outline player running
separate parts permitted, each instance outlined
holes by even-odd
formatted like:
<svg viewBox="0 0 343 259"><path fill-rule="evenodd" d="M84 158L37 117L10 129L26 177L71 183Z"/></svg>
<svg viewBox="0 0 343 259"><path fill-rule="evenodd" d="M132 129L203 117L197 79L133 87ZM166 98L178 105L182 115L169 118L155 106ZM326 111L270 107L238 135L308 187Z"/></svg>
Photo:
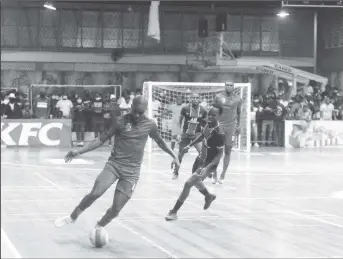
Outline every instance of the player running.
<svg viewBox="0 0 343 259"><path fill-rule="evenodd" d="M231 151L233 146L233 142L235 138L240 132L240 126L239 128L240 123L241 105L242 101L240 97L233 94L234 84L231 82L226 82L225 85L225 93L217 95L214 100L214 104L218 105L223 107L223 112L220 118L220 123L225 133L225 140L224 157L223 168L218 183L222 184L225 178L225 175L229 165L230 161ZM214 185L217 181L217 171L213 175L213 181Z"/></svg>
<svg viewBox="0 0 343 259"><path fill-rule="evenodd" d="M179 146L178 158L181 164L184 154L189 151L183 149L192 142L197 136L201 135L202 127L206 125L206 118L207 112L205 108L200 105L200 96L194 92L191 97L191 103L186 105L181 109L180 120L179 125L181 126L183 122L183 124L181 136L181 140ZM172 167L174 165L173 180L177 179L179 174L179 166L175 165L172 163ZM199 154L201 150L201 143L196 143L194 146Z"/></svg>
<svg viewBox="0 0 343 259"><path fill-rule="evenodd" d="M181 133L180 116L183 105L181 96L177 96L176 101L176 103L171 104L167 107L167 111L171 113L172 115L172 132L171 149L174 150L176 143L180 141Z"/></svg>
<svg viewBox="0 0 343 259"><path fill-rule="evenodd" d="M105 215L97 222L96 228L103 227L116 218L125 205L130 199L140 176L140 170L145 146L148 136L154 139L160 148L174 158L174 163L179 164L178 158L158 133L156 123L144 115L148 104L146 99L140 95L132 100L133 101L130 113L119 117L114 121L110 129L88 145L78 150L68 151L64 161L69 162L74 158L80 155L98 148L115 135L113 149L107 163L96 179L93 188L90 193L85 196L71 214L58 219L54 223L56 227L62 227L67 224L75 222L82 212L89 207L114 183L118 180L116 187L112 206L107 211Z"/></svg>
<svg viewBox="0 0 343 259"><path fill-rule="evenodd" d="M219 121L219 117L222 112L222 108L211 107L208 114L208 123L205 127L201 135L200 135L185 148L186 151L192 146L202 141L203 143L201 152L194 162L192 170L192 175L185 183L182 191L173 209L168 214L165 219L168 220L177 220L177 213L189 195L191 189L194 185L205 197L205 201L204 210L208 209L212 203L217 197L213 194L209 193L203 182L203 181L212 171L216 169L223 154L225 135Z"/></svg>

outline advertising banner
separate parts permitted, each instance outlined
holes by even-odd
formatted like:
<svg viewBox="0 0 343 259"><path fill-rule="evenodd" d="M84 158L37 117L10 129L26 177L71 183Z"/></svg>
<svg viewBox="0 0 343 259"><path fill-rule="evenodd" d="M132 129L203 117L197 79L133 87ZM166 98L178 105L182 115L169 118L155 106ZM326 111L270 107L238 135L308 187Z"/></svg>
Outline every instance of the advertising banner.
<svg viewBox="0 0 343 259"><path fill-rule="evenodd" d="M62 148L71 147L72 127L72 121L68 119L2 119L1 122L1 145L5 145L8 147L60 147Z"/></svg>
<svg viewBox="0 0 343 259"><path fill-rule="evenodd" d="M305 121L285 120L285 147L288 148L316 147L325 146L332 146L343 145L343 121L323 121L317 120L309 122Z"/></svg>

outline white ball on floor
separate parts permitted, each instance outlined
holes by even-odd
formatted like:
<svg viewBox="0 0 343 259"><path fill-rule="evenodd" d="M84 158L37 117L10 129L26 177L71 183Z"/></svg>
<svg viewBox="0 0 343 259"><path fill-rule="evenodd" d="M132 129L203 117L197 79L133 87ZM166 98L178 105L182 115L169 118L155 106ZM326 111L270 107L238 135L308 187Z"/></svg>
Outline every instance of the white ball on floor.
<svg viewBox="0 0 343 259"><path fill-rule="evenodd" d="M107 231L102 227L98 228L94 228L91 232L89 238L91 243L94 247L99 248L103 247L108 244L108 241L109 239Z"/></svg>

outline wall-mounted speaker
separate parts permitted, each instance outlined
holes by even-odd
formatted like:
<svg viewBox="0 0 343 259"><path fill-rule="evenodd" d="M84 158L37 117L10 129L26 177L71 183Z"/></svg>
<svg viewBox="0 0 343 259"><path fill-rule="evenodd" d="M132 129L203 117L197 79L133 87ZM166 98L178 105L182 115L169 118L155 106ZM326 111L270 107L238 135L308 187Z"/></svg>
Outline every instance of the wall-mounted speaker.
<svg viewBox="0 0 343 259"><path fill-rule="evenodd" d="M216 31L218 32L227 31L227 14L225 13L221 13L223 14L218 14L216 17Z"/></svg>
<svg viewBox="0 0 343 259"><path fill-rule="evenodd" d="M208 37L208 21L205 19L200 19L198 23L198 36L199 38L203 38Z"/></svg>

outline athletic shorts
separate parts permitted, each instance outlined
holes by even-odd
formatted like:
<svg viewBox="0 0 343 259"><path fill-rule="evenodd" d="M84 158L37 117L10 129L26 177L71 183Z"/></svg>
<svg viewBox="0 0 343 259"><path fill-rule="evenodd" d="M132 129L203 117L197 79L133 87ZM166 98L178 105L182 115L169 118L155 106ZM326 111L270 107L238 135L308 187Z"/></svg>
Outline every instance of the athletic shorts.
<svg viewBox="0 0 343 259"><path fill-rule="evenodd" d="M99 181L105 185L112 182L113 183L118 180L118 182L116 186L116 190L121 192L131 198L137 183L139 179L140 172L140 168L135 168L126 166L122 166L111 160L109 160L105 165L103 169L99 175L96 181Z"/></svg>
<svg viewBox="0 0 343 259"><path fill-rule="evenodd" d="M202 133L196 133L196 136L194 137L190 137L184 134L182 134L180 143L179 144L179 150L181 151L188 145L200 134Z"/></svg>
<svg viewBox="0 0 343 259"><path fill-rule="evenodd" d="M225 134L225 146L233 146L233 142L235 138L236 134L236 126L222 126L223 130Z"/></svg>
<svg viewBox="0 0 343 259"><path fill-rule="evenodd" d="M197 157L193 164L192 170L192 174L199 173L201 169L207 166L210 162L208 161L204 161L198 157ZM218 164L214 166L213 166L209 172L207 173L209 174L217 170ZM209 176L207 175L201 175L202 180L206 179Z"/></svg>

